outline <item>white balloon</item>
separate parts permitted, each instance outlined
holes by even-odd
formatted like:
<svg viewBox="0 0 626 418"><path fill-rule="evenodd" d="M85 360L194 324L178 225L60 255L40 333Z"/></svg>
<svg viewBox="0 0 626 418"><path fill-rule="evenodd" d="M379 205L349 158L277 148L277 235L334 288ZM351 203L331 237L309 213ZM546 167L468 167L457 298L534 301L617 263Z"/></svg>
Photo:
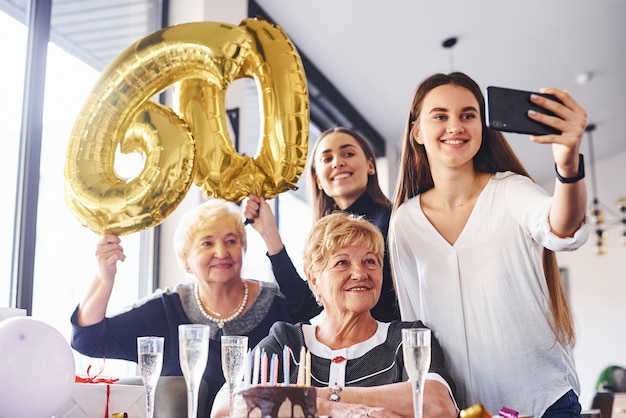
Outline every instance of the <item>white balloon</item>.
<svg viewBox="0 0 626 418"><path fill-rule="evenodd" d="M75 368L72 350L62 334L50 325L30 317L15 317L0 321L0 417L41 418L51 418L67 401L71 397L75 376Z"/></svg>

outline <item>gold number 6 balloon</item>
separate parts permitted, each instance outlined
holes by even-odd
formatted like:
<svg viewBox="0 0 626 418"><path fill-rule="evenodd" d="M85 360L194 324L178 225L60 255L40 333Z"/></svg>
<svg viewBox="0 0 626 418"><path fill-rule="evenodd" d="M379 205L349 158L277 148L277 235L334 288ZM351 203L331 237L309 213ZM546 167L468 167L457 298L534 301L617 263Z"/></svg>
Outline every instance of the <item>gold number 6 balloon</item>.
<svg viewBox="0 0 626 418"><path fill-rule="evenodd" d="M161 223L182 201L193 182L201 188L206 196L218 197L237 202L252 193L269 199L286 190L293 189L304 169L308 147L309 112L306 79L300 57L292 43L280 28L260 19L246 19L238 26L216 22L188 23L160 30L130 46L105 68L75 122L67 150L65 170L65 200L80 222L97 233L129 234ZM228 132L225 105L226 88L237 78L252 77L257 84L262 105L260 146L254 158L237 154ZM123 153L141 153L144 161L143 170L133 179L122 178L115 172L115 156L118 149ZM178 112L151 100L155 95L178 82Z"/></svg>

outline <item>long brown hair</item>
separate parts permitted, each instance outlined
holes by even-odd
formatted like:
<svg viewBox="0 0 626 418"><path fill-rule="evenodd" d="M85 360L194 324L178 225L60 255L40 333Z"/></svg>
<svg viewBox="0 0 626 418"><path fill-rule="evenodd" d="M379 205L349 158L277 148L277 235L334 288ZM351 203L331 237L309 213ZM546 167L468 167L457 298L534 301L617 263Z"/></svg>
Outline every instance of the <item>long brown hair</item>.
<svg viewBox="0 0 626 418"><path fill-rule="evenodd" d="M433 181L425 148L412 138L411 131L412 125L418 122L425 96L436 87L451 84L466 88L475 96L479 104L482 124L482 144L473 160L474 168L477 172L491 173L510 171L531 178L501 132L489 129L485 124L485 102L481 89L475 81L461 71L448 74L437 73L427 78L417 87L404 129L400 166L393 207L394 211L405 201L434 187ZM555 252L544 248L543 255L543 267L549 293L551 311L553 316L553 323L550 324L557 339L562 342L574 345L575 337L572 314L564 293Z"/></svg>
<svg viewBox="0 0 626 418"><path fill-rule="evenodd" d="M366 139L351 129L341 127L337 127L325 131L317 138L309 157L307 173L307 180L309 188L308 192L309 202L313 209L313 218L314 222L337 209L334 199L326 194L323 190L317 187L317 177L315 165L315 155L319 145L324 138L332 133L343 133L349 135L355 139L362 149L367 160L372 162L374 166L374 174L369 175L366 190L375 202L382 205L391 206L391 202L386 196L380 187L376 165L375 155L371 146Z"/></svg>

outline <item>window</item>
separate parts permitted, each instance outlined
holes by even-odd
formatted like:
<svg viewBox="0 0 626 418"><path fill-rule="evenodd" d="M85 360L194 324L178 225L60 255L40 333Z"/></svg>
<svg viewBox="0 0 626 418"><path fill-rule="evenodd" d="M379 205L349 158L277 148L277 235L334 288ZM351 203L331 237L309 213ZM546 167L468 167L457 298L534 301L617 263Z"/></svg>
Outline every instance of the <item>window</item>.
<svg viewBox="0 0 626 418"><path fill-rule="evenodd" d="M85 12L78 2L72 5L53 4L52 40L60 40L69 53L51 42L48 46L42 134L37 217L37 230L34 267L32 316L53 326L69 340L71 331L69 318L74 308L86 293L96 272L94 250L99 237L87 228L81 226L65 203L64 194L64 167L67 145L74 123L100 72L74 56L83 41L75 25L71 25L73 38L54 25L55 5L59 5L58 16L67 16L68 11L78 13ZM0 17L0 37L12 40L3 44L3 53L11 64L2 67L2 102L3 122L0 129L5 139L0 168L5 185L6 203L1 207L0 234L3 250L12 248L15 203L16 185L22 109L27 30L23 24L1 12ZM109 312L115 312L135 301L146 292L146 284L140 280L140 242L144 233L124 237L124 247L129 260L119 265L117 281L109 306ZM11 294L12 251L1 252L0 306L12 305L16 294ZM130 27L134 30L146 30L140 37L156 29L154 20L146 10L146 18L152 26L147 28L138 24ZM84 373L89 360L75 353L78 373ZM107 361L106 373L115 374L116 363ZM121 369L128 370L128 364L120 364ZM87 48L87 56L94 51ZM81 36L90 36L89 30ZM122 51L110 52L116 54Z"/></svg>
<svg viewBox="0 0 626 418"><path fill-rule="evenodd" d="M11 280L12 250L14 229L15 199L11 197L16 195L19 144L20 140L20 127L22 107L24 73L27 32L25 26L1 11L0 13L0 39L3 39L2 47L3 61L11 64L0 66L0 111L2 123L0 123L0 138L2 138L2 148L0 152L0 179L3 185L1 198L3 202L0 206L0 247L4 250L0 252L0 306L9 306L11 294L10 284Z"/></svg>
<svg viewBox="0 0 626 418"><path fill-rule="evenodd" d="M99 236L80 224L66 204L64 198L64 169L66 149L75 120L99 73L52 43L49 46L44 106L41 165L33 294L33 317L42 319L56 328L69 340L71 332L69 318L75 307L85 295L96 273L95 249ZM124 263L119 263L118 274L109 306L109 312L117 311L138 299L139 255L139 233L122 238L127 258ZM85 359L75 353L78 374L86 371ZM106 372L111 373L114 362L107 361Z"/></svg>

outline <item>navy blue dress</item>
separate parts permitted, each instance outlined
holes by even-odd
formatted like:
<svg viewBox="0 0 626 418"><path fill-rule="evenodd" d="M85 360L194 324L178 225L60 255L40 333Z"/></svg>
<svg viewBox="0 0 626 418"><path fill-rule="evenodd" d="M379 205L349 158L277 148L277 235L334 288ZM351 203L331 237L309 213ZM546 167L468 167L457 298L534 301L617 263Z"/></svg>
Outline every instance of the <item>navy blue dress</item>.
<svg viewBox="0 0 626 418"><path fill-rule="evenodd" d="M249 347L253 347L265 337L274 323L278 321L295 322L283 296L273 283L260 282L259 293L250 308L238 317L224 324L224 328L220 329L216 323L206 318L200 310L195 299L193 284L186 284L158 291L147 298L138 302L128 310L91 326L81 327L77 325L77 308L71 318L73 327L71 346L83 355L95 358L112 358L138 362L136 338L140 336L165 336L162 376L182 376L179 360L178 337L178 325L193 323L206 324L211 327L208 362L203 378L208 386L208 394L205 411L210 412L216 394L225 382L222 371L221 360L221 335L247 335L249 339Z"/></svg>

